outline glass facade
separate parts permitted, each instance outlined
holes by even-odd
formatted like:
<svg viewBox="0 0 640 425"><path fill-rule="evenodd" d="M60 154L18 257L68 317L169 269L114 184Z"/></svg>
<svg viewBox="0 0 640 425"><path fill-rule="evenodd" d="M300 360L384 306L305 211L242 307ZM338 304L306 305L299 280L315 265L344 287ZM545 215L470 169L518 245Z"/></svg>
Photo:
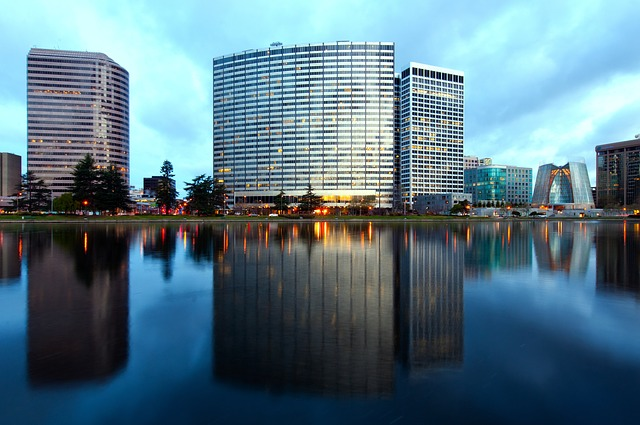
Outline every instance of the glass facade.
<svg viewBox="0 0 640 425"><path fill-rule="evenodd" d="M417 196L432 193L462 193L464 188L463 169L464 113L464 72L416 63L411 63L401 74L399 91L400 107L400 142L400 176L403 203L412 208Z"/></svg>
<svg viewBox="0 0 640 425"><path fill-rule="evenodd" d="M640 138L627 141L605 145L596 146L596 203L598 207L603 208L609 206L640 206Z"/></svg>
<svg viewBox="0 0 640 425"><path fill-rule="evenodd" d="M316 194L322 196L326 206L341 206L363 196L376 196L376 206L391 208L393 199L394 167L394 44L383 42L338 42L289 46L273 45L268 49L247 51L215 58L213 62L213 121L214 177L225 184L231 194L230 205L270 203L280 191L291 197L303 195L310 184Z"/></svg>
<svg viewBox="0 0 640 425"><path fill-rule="evenodd" d="M497 165L488 165L486 166L478 166L464 170L464 184L465 192L473 194L473 203L492 201L505 202L514 205L523 205L531 202L532 180L532 168Z"/></svg>
<svg viewBox="0 0 640 425"><path fill-rule="evenodd" d="M563 206L573 208L593 208L594 204L586 164L575 162L570 162L561 167L556 166L552 164L547 164L540 166L538 172L532 200L533 206Z"/></svg>
<svg viewBox="0 0 640 425"><path fill-rule="evenodd" d="M28 127L27 168L46 183L55 196L68 192L73 183L72 171L76 164L87 154L91 154L99 167L115 166L129 185L129 76L127 71L102 53L96 53L38 49L30 49L27 59L27 109Z"/></svg>

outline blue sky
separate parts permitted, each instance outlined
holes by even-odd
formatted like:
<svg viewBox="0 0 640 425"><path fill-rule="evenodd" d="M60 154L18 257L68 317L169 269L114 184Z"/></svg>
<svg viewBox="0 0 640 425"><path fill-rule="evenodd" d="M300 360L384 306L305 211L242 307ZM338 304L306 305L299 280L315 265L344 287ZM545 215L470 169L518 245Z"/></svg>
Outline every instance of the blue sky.
<svg viewBox="0 0 640 425"><path fill-rule="evenodd" d="M146 0L72 1L23 0L4 3L0 17L0 151L21 155L26 172L26 55L31 47L104 52L130 72L130 128L131 184L141 188L143 176L157 175L165 158L173 163L178 189L199 174L212 175L212 58L237 51L267 47L276 40L285 45L343 40L360 41L391 41L396 43L396 70L412 61L465 71L465 154L494 158L494 163L532 167L551 162L561 165L571 160L584 160L595 185L595 145L631 139L640 131L640 45L637 34L640 5L636 0L589 0L487 1L425 0L412 1L334 0L315 1L291 0L251 1Z"/></svg>

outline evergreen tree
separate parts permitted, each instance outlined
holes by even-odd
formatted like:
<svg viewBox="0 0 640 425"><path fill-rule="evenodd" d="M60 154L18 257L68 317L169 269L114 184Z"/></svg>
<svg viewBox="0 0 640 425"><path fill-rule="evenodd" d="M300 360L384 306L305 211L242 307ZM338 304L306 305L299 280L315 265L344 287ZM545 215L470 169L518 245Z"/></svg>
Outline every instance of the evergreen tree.
<svg viewBox="0 0 640 425"><path fill-rule="evenodd" d="M73 199L81 203L85 208L89 208L95 211L96 209L96 193L98 186L98 171L94 159L90 154L87 154L74 168L72 172L73 180L73 185L71 189Z"/></svg>
<svg viewBox="0 0 640 425"><path fill-rule="evenodd" d="M310 213L319 208L323 206L322 197L315 194L310 184L308 184L307 188L307 192L303 195L299 197L299 208L301 212L306 213Z"/></svg>
<svg viewBox="0 0 640 425"><path fill-rule="evenodd" d="M29 212L38 211L44 211L49 210L51 203L51 190L45 185L43 180L38 178L32 171L29 171L21 176L21 182L16 189L18 198L17 205L16 205L18 209L25 210Z"/></svg>
<svg viewBox="0 0 640 425"><path fill-rule="evenodd" d="M102 211L109 211L113 214L119 210L128 211L131 207L131 202L129 196L129 190L122 176L114 166L98 171L98 189L96 193L96 209Z"/></svg>
<svg viewBox="0 0 640 425"><path fill-rule="evenodd" d="M274 197L274 207L277 211L282 212L287 211L289 207L289 204L283 190L281 190L279 194Z"/></svg>
<svg viewBox="0 0 640 425"><path fill-rule="evenodd" d="M158 185L156 196L156 202L159 208L165 208L165 214L169 214L169 211L176 206L177 192L173 178L174 176L172 163L165 159L161 168L161 178Z"/></svg>
<svg viewBox="0 0 640 425"><path fill-rule="evenodd" d="M205 215L213 215L217 209L224 209L224 205L226 200L226 186L221 182L214 182L213 178L202 174L193 179L191 183L185 182L185 191L187 192L188 210L190 214Z"/></svg>
<svg viewBox="0 0 640 425"><path fill-rule="evenodd" d="M224 209L227 196L227 190L226 185L222 182L219 181L214 183L213 188L213 193L212 200L214 208L220 209Z"/></svg>

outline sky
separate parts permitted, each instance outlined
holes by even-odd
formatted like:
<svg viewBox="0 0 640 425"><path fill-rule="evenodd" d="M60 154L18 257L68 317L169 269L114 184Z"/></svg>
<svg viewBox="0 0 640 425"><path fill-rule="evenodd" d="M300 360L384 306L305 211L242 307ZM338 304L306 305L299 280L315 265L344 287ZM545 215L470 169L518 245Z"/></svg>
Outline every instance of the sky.
<svg viewBox="0 0 640 425"><path fill-rule="evenodd" d="M212 58L232 53L265 48L277 41L286 45L342 41L395 41L396 72L412 61L465 71L465 155L493 158L493 163L534 168L534 177L539 165L550 163L562 165L569 161L584 161L595 186L595 146L632 139L640 132L640 43L637 36L640 5L636 0L415 0L333 0L313 1L297 0L245 1L167 0L0 0L0 151L21 155L26 172L26 56L32 47L105 53L130 72L130 185L142 187L144 177L159 174L164 159L172 162L178 190L184 195L184 184L201 174L212 175Z"/></svg>

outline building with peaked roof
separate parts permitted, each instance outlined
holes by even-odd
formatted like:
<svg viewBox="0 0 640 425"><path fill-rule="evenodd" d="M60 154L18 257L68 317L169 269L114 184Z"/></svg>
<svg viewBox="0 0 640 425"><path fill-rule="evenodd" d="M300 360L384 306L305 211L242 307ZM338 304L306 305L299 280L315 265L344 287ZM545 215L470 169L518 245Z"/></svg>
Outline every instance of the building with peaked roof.
<svg viewBox="0 0 640 425"><path fill-rule="evenodd" d="M555 209L585 209L594 208L594 204L586 164L582 162L570 162L560 167L553 164L546 164L539 167L533 194L532 199L532 207L544 206L551 207Z"/></svg>

